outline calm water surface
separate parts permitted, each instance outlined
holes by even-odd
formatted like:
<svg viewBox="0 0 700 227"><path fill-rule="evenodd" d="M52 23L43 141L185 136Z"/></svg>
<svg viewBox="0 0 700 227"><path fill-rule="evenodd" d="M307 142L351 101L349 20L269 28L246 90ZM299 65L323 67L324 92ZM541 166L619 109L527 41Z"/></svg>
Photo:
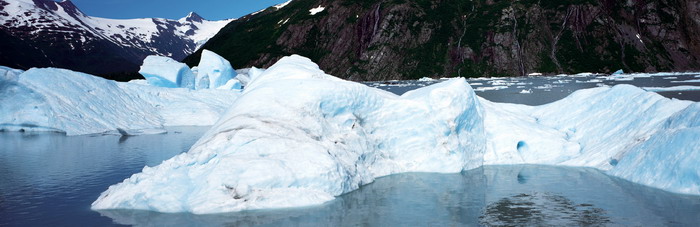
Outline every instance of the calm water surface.
<svg viewBox="0 0 700 227"><path fill-rule="evenodd" d="M81 136L69 137L54 133L16 133L0 132L0 226L98 226L121 225L154 226L343 226L369 225L374 226L463 226L491 225L502 226L525 225L536 226L551 225L562 226L581 225L604 226L696 226L700 221L700 197L675 194L635 184L605 175L596 169L542 166L489 166L457 174L408 173L379 178L375 182L320 206L290 209L251 211L214 215L166 214L144 211L115 210L98 212L90 210L90 204L108 187L140 171L145 166L154 166L171 157L188 150L208 128L204 127L169 127L169 134L128 137L108 136ZM476 93L495 102L510 97L510 102L535 105L560 99L577 89L598 86L594 83L575 83L576 79L560 83L553 83L559 80L544 78L514 79L504 78L511 85L498 91L480 91ZM431 83L403 82L377 86L398 93ZM692 100L698 97L695 92L670 92L667 96ZM674 79L653 78L638 78L634 81L655 80L660 82L642 86L664 86ZM500 82L471 80L470 83L482 83L484 88ZM523 89L532 89L532 93L520 94ZM515 83L528 84L526 88L519 88ZM673 82L672 86L687 85ZM596 78L583 78L583 82Z"/></svg>
<svg viewBox="0 0 700 227"><path fill-rule="evenodd" d="M700 101L700 73L687 73L678 75L672 74L648 75L644 77L630 77L619 79L606 78L608 75L594 75L571 77L556 76L493 78L473 78L467 80L478 95L488 100L496 102L515 103L530 105L540 105L550 103L562 99L577 90L602 86L613 86L619 84L629 84L640 87L661 87L694 86L698 90L685 90L657 92L665 97L685 100ZM440 80L432 81L398 81L376 82L366 82L367 85L389 91L399 95L411 90L440 82Z"/></svg>
<svg viewBox="0 0 700 227"><path fill-rule="evenodd" d="M629 225L662 226L668 225L691 226L700 222L700 197L675 194L635 184L605 175L596 169L524 165L520 166L489 166L456 174L409 173L379 178L374 182L324 205L303 208L253 211L215 215L169 214L144 211L114 210L97 212L90 210L90 204L108 187L140 171L144 165L152 166L188 149L207 128L177 128L178 133L121 138L114 136L85 136L67 137L60 134L42 134L0 133L0 180L0 225L19 226L104 226L117 224L147 226L258 226L341 226L366 225L379 226L521 225Z"/></svg>

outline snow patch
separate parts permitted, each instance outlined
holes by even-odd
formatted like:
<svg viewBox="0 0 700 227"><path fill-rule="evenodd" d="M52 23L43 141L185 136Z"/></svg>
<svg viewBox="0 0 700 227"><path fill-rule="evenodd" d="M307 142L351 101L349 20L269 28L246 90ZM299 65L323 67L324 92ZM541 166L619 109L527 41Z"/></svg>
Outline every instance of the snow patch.
<svg viewBox="0 0 700 227"><path fill-rule="evenodd" d="M288 0L290 1L287 1L283 3L276 5L272 6L277 10L278 10L286 6L290 3L291 3L292 0Z"/></svg>
<svg viewBox="0 0 700 227"><path fill-rule="evenodd" d="M315 15L325 10L325 7L321 6L318 6L318 7L310 9L309 11L310 15Z"/></svg>

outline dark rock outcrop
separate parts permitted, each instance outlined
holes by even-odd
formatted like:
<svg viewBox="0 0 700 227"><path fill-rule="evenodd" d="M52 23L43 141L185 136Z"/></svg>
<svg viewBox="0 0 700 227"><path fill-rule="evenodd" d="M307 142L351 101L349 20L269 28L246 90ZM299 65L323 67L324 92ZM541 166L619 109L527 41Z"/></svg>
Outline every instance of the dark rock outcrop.
<svg viewBox="0 0 700 227"><path fill-rule="evenodd" d="M284 55L299 54L309 57L328 73L353 80L379 80L463 76L521 76L536 72L550 74L588 72L612 72L619 69L631 72L679 71L700 70L700 2L692 0L625 1L607 0L577 0L567 1L545 0L487 0L467 1L445 0L383 0L379 1L323 0L295 0L280 9L272 7L260 13L244 17L230 24L203 47L226 57L236 68L253 66L268 67ZM199 61L199 51L184 60L191 65ZM325 7L324 11L311 16L309 10L320 6Z"/></svg>

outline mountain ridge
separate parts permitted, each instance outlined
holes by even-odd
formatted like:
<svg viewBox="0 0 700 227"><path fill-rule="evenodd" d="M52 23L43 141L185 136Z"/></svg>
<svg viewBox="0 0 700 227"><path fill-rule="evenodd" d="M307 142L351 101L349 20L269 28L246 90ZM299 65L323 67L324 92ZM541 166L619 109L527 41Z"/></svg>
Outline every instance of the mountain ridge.
<svg viewBox="0 0 700 227"><path fill-rule="evenodd" d="M114 74L126 78L110 78L112 79L127 80L139 76L127 73L136 72L146 56L155 54L181 60L200 47L222 27L234 19L209 22L194 12L178 20L155 18L123 19L112 19L88 16L84 13L69 0L58 2L50 0L0 0L0 38L5 41L0 46L0 65L22 69L33 67L56 67L102 75L108 78Z"/></svg>
<svg viewBox="0 0 700 227"><path fill-rule="evenodd" d="M373 80L414 79L422 77L485 76L523 76L533 73L551 74L589 72L611 73L620 69L631 72L683 71L700 70L700 42L697 38L700 31L700 2L684 0L637 1L591 0L578 0L563 2L551 0L497 0L464 1L392 0L370 1L330 0L294 0L282 8L271 7L257 14L243 17L225 27L204 46L228 59L234 67L267 67L283 56L297 53L309 57L328 73L352 80ZM184 60L192 66L199 60L198 51ZM314 14L309 10L320 7L325 9Z"/></svg>

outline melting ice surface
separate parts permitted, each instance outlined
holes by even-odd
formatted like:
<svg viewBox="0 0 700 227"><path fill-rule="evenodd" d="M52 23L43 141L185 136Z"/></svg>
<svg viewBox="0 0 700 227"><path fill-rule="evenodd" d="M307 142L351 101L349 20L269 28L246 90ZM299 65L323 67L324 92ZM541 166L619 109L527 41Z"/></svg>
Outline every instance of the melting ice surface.
<svg viewBox="0 0 700 227"><path fill-rule="evenodd" d="M429 172L452 173L473 169L485 165L512 164L538 164L591 167L640 183L677 193L700 195L700 151L697 139L700 135L700 104L688 101L672 100L630 85L622 85L581 90L560 101L537 107L494 103L478 97L464 79L452 79L407 92L400 96L327 75L308 59L298 56L291 56L283 59L252 81L226 114L187 153L179 155L155 167L149 167L104 192L93 204L93 210L134 209L164 212L218 213L245 210L294 207L323 204L386 175L410 172Z"/></svg>

